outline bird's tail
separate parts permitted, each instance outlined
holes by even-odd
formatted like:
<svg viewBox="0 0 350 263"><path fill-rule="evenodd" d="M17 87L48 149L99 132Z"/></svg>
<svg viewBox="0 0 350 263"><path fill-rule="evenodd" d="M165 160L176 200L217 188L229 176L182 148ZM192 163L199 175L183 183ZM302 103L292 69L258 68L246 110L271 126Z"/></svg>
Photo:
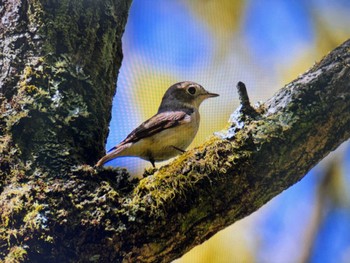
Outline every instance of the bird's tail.
<svg viewBox="0 0 350 263"><path fill-rule="evenodd" d="M118 145L109 150L107 154L98 161L95 166L98 167L102 166L105 163L119 156L121 156L122 151L126 148L127 145Z"/></svg>

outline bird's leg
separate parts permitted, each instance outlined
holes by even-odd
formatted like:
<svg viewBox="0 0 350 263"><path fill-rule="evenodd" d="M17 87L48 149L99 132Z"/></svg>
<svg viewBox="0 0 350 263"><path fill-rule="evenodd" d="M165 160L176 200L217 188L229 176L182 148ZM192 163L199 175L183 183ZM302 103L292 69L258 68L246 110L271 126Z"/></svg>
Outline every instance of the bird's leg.
<svg viewBox="0 0 350 263"><path fill-rule="evenodd" d="M177 147L172 145L173 148L183 153L187 152L186 151Z"/></svg>
<svg viewBox="0 0 350 263"><path fill-rule="evenodd" d="M154 161L153 157L150 157L149 161L150 161L154 169L155 167L156 169L155 164L155 159Z"/></svg>

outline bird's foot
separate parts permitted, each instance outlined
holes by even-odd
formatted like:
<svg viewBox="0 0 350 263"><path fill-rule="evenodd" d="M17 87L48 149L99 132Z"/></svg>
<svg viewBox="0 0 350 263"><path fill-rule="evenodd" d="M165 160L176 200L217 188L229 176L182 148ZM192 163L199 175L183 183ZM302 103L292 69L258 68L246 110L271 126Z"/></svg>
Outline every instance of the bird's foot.
<svg viewBox="0 0 350 263"><path fill-rule="evenodd" d="M147 177L154 174L157 170L158 172L158 168L154 167L149 167L151 168L146 168L143 174L143 177Z"/></svg>

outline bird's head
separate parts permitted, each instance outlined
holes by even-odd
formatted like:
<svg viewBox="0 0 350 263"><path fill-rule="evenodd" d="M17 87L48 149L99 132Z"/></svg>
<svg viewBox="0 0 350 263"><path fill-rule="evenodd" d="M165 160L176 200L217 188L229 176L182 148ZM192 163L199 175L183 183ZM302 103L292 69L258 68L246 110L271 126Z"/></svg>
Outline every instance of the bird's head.
<svg viewBox="0 0 350 263"><path fill-rule="evenodd" d="M219 96L218 94L212 93L207 91L200 85L194 82L189 81L180 82L175 84L168 88L166 92L163 97L161 105L159 109L164 108L172 109L172 107L176 108L181 107L181 105L188 107L194 107L198 109L200 105L205 99Z"/></svg>

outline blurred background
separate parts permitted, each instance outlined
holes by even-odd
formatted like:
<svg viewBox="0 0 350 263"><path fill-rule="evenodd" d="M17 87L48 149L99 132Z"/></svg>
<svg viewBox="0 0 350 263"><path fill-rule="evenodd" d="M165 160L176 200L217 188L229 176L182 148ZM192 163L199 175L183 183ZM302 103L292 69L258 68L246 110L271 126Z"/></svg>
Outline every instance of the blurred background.
<svg viewBox="0 0 350 263"><path fill-rule="evenodd" d="M305 71L330 51L350 37L350 0L265 0L219 0L155 0L151 1L133 0L123 40L124 58L118 80L109 135L106 146L108 150L124 139L126 135L143 121L155 114L164 93L168 87L178 81L189 80L198 82L211 92L220 93L220 97L205 101L201 106L201 125L197 137L189 148L195 147L211 135L226 126L230 115L239 104L235 86L238 81L246 83L252 103L263 101L272 96L279 89ZM174 263L211 262L217 263L232 262L302 263L307 262L350 262L350 143L346 142L312 170L304 179L275 198L255 213L220 232L202 245L195 248ZM147 162L134 158L119 158L106 165L126 167L134 176L142 174L144 168L150 166Z"/></svg>

